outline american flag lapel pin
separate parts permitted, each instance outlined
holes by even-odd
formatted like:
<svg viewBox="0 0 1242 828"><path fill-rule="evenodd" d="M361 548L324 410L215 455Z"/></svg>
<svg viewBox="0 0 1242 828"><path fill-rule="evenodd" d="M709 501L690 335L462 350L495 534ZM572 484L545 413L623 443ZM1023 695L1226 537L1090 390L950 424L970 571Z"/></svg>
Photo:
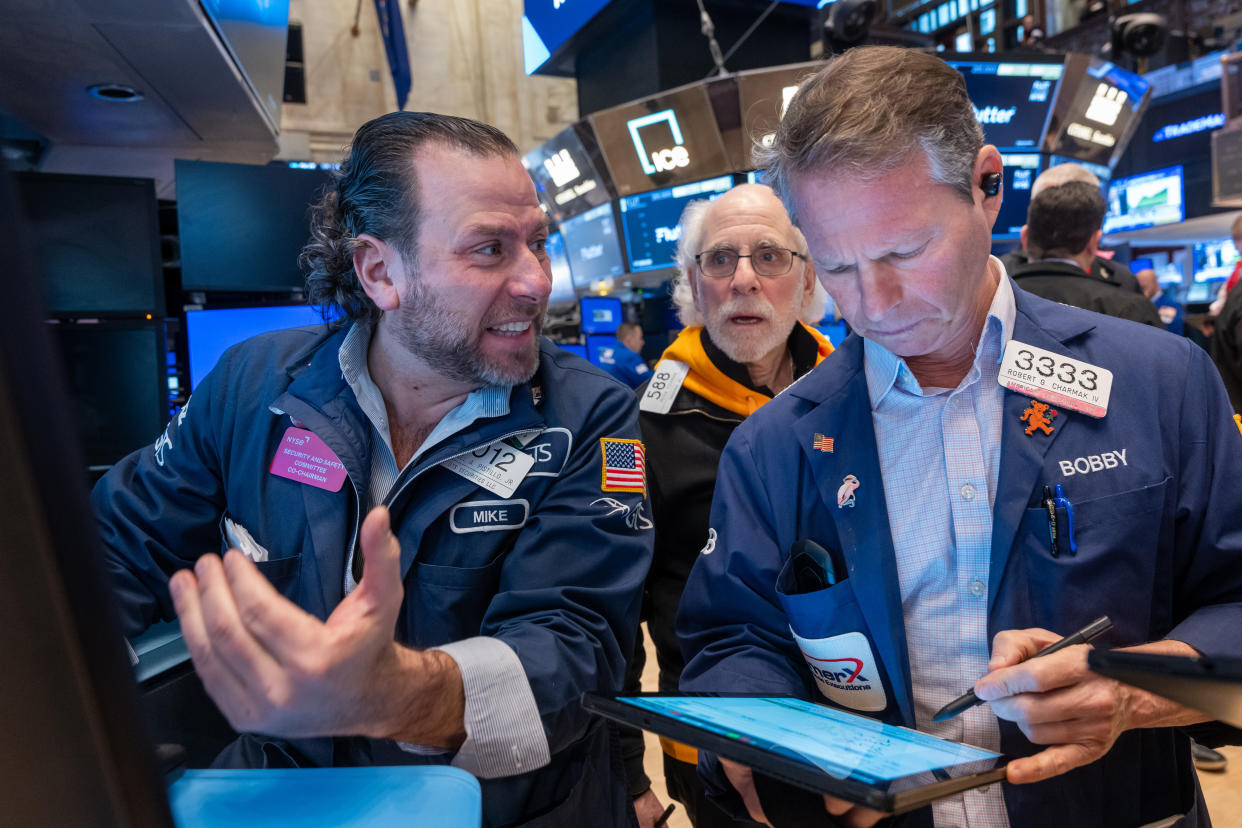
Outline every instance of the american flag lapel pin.
<svg viewBox="0 0 1242 828"><path fill-rule="evenodd" d="M834 449L834 438L825 436L819 433L815 433L813 439L812 445L813 449L828 453L833 453Z"/></svg>

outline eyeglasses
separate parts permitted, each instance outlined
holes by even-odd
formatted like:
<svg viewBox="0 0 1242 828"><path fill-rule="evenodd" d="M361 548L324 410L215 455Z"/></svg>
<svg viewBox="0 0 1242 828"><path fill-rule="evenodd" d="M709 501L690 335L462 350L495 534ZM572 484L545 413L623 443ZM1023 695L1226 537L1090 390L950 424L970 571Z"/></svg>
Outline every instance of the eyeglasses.
<svg viewBox="0 0 1242 828"><path fill-rule="evenodd" d="M753 269L758 275L770 278L780 277L790 272L795 257L805 261L807 257L803 254L781 247L764 245L754 249L751 254L740 254L737 250L722 248L701 252L695 256L695 260L704 276L713 279L722 279L732 277L741 258L749 258Z"/></svg>

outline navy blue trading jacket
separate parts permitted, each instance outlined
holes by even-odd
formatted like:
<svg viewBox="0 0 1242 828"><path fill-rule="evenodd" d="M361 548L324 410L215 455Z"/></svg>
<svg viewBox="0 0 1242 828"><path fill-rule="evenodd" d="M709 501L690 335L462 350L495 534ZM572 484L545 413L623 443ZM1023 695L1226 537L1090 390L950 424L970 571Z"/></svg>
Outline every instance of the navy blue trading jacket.
<svg viewBox="0 0 1242 828"><path fill-rule="evenodd" d="M1017 310L1013 339L1110 369L1115 375L1108 412L1101 420L1063 410L1052 434L1024 435L1021 417L1031 398L1006 390L989 578L989 638L1001 630L1037 627L1068 633L1107 613L1116 626L1095 645L1114 648L1168 637L1183 641L1210 655L1242 657L1242 439L1233 425L1221 380L1200 347L1164 331L1049 302L1015 288ZM678 629L687 663L680 685L683 691L794 695L826 703L790 630L809 640L862 632L879 664L864 664L863 673L880 676L888 705L872 715L904 726L915 726L901 599L863 363L863 341L852 335L831 358L738 426L722 457L711 518L716 543L697 560L682 598ZM1185 813L1184 825L1208 825L1184 733L1174 729L1127 731L1104 759L1051 780L1026 786L1003 785L1012 828L1134 826ZM783 594L779 582L795 540L812 539L828 549L846 580L809 594ZM1051 555L1047 514L1041 504L1043 486L1061 483L1075 506L1076 554ZM1016 757L1038 751L1012 723L1001 721L1001 751ZM852 509L837 508L837 491L849 473L865 482ZM730 790L712 757L701 754L701 768L715 793L729 800ZM832 454L812 448L817 433L836 438ZM907 816L905 825L931 825L930 808Z"/></svg>
<svg viewBox="0 0 1242 828"><path fill-rule="evenodd" d="M545 339L536 378L512 390L509 416L481 419L427 453L402 475L387 505L401 546L405 596L395 639L410 646L427 647L481 635L498 638L515 650L529 679L553 757L550 766L516 776L482 780L485 825L624 825L633 811L604 726L581 709L578 696L588 690L619 691L638 618L641 589L651 558L651 541L642 493L602 493L602 438L639 439L636 402L631 390ZM153 622L175 617L166 582L171 573L225 547L221 526L225 515L245 528L271 556L258 566L282 594L322 620L343 598L346 555L356 540L362 503L359 492L369 484L369 424L342 375L337 352L346 332L317 327L262 335L229 350L157 443L122 460L96 487L93 498L127 634L136 634ZM250 735L223 762L242 766L398 764L447 761L404 753L394 743L352 738L287 741ZM524 448L536 461L511 497L502 499L440 465L445 461L506 436L540 431ZM297 420L334 450L349 474L344 487L335 493L276 476L268 471L285 431Z"/></svg>

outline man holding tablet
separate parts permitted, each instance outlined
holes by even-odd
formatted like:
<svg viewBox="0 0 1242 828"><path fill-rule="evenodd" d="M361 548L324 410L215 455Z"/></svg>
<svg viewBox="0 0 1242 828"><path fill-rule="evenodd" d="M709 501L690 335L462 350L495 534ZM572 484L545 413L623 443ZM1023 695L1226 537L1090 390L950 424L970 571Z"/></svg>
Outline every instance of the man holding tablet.
<svg viewBox="0 0 1242 828"><path fill-rule="evenodd" d="M906 826L1141 826L1185 815L1184 825L1208 825L1181 726L1205 720L1203 715L1089 672L1084 644L1032 659L1038 651L1106 614L1114 626L1094 644L1169 654L1238 656L1242 650L1242 449L1219 378L1202 350L1163 331L1048 302L1017 289L988 250L1001 199L1001 156L984 141L960 75L932 55L876 46L851 50L804 83L788 108L768 158L770 179L807 238L819 277L854 332L834 356L740 425L722 456L710 523L713 539L697 560L683 597L678 627L687 660L681 690L810 699L1010 756L1005 783L947 798L908 816ZM721 764L704 752L699 767L719 801L736 812L765 817L748 768ZM983 703L940 723L932 719L945 704L972 688ZM846 824L872 824L880 815L831 799L825 805Z"/></svg>

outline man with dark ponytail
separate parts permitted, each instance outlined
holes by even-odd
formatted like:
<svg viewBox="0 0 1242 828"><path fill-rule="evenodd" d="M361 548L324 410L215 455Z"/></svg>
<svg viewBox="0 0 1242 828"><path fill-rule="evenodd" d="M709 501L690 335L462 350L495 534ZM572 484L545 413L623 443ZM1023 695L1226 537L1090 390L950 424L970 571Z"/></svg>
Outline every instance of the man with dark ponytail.
<svg viewBox="0 0 1242 828"><path fill-rule="evenodd" d="M491 126L461 118L399 111L367 123L357 132L336 180L313 211L310 242L301 256L311 302L340 308L342 323L260 336L230 350L155 444L124 459L99 483L93 496L128 634L177 616L196 668L213 700L242 736L216 761L220 766L253 767L450 763L474 773L482 784L485 826L627 826L634 814L609 731L577 705L582 691L620 689L652 549L636 403L628 388L539 337L550 286L546 221L512 141Z"/></svg>

